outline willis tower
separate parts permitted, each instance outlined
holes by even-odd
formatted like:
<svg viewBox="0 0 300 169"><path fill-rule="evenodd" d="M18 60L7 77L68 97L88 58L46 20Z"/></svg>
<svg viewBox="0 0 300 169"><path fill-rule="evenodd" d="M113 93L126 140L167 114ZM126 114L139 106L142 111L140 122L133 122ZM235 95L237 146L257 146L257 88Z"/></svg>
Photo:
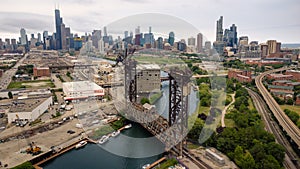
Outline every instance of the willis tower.
<svg viewBox="0 0 300 169"><path fill-rule="evenodd" d="M58 50L62 49L62 37L61 26L63 22L61 16L60 18L60 13L59 9L55 9L55 16L56 32L56 38L55 36L56 42L56 49Z"/></svg>

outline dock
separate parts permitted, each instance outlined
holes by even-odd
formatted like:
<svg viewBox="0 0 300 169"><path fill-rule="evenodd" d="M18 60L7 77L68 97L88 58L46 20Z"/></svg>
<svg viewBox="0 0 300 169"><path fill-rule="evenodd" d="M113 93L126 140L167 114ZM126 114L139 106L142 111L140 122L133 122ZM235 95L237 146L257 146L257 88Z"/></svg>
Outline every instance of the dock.
<svg viewBox="0 0 300 169"><path fill-rule="evenodd" d="M81 141L86 141L90 143L97 144L98 144L98 141L96 141L90 138L86 137L85 137L81 139L75 142L74 142L66 147L60 150L59 152L55 153L49 157L42 160L37 163L36 163L33 165L35 169L42 169L42 167L38 166L54 158L56 158L56 157L61 155L75 148L76 145ZM125 129L126 129L125 126L126 126L126 125L121 128L117 130L120 131L120 132ZM107 135L110 137L111 135L111 133Z"/></svg>
<svg viewBox="0 0 300 169"><path fill-rule="evenodd" d="M154 167L163 161L166 160L166 157L162 157L162 158L158 160L153 163L148 167L145 169L150 169Z"/></svg>
<svg viewBox="0 0 300 169"><path fill-rule="evenodd" d="M85 139L80 140L76 142L75 142L67 147L64 148L60 151L45 159L44 159L33 165L35 168L36 169L41 169L43 168L38 166L52 159L65 153L75 148L75 147L79 142L84 140L87 141L91 142L92 141L87 138L83 138Z"/></svg>

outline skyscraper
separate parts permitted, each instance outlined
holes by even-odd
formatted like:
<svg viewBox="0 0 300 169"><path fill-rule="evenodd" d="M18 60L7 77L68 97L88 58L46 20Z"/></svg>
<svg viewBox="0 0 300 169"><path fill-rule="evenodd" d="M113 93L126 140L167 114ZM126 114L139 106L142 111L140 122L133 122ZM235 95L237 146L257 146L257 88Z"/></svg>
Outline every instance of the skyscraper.
<svg viewBox="0 0 300 169"><path fill-rule="evenodd" d="M59 9L55 9L55 16L56 32L56 38L55 36L56 42L56 49L62 49L62 37L61 32L62 18L60 17L60 13Z"/></svg>
<svg viewBox="0 0 300 169"><path fill-rule="evenodd" d="M169 35L168 43L172 46L174 45L175 37L175 36L174 32L170 32Z"/></svg>
<svg viewBox="0 0 300 169"><path fill-rule="evenodd" d="M138 26L135 30L135 35L140 34L140 26Z"/></svg>
<svg viewBox="0 0 300 169"><path fill-rule="evenodd" d="M230 40L230 43L232 47L238 46L237 45L237 28L235 24L232 24L231 28L230 26L230 31L232 32L232 36Z"/></svg>
<svg viewBox="0 0 300 169"><path fill-rule="evenodd" d="M220 42L223 41L223 16L220 16L219 20L217 20L217 24L216 37L216 41Z"/></svg>
<svg viewBox="0 0 300 169"><path fill-rule="evenodd" d="M124 38L127 38L129 33L128 31L124 31Z"/></svg>
<svg viewBox="0 0 300 169"><path fill-rule="evenodd" d="M268 51L267 55L274 54L272 53L277 53L278 48L277 47L277 41L275 40L268 40L267 43L268 47Z"/></svg>
<svg viewBox="0 0 300 169"><path fill-rule="evenodd" d="M205 50L210 50L211 48L211 42L210 41L206 41L205 44Z"/></svg>
<svg viewBox="0 0 300 169"><path fill-rule="evenodd" d="M37 34L38 36L37 42L41 43L41 34L39 33Z"/></svg>
<svg viewBox="0 0 300 169"><path fill-rule="evenodd" d="M104 36L108 36L107 31L107 27L106 26L103 28Z"/></svg>
<svg viewBox="0 0 300 169"><path fill-rule="evenodd" d="M157 48L159 49L163 49L163 38L162 37L158 37L157 42Z"/></svg>
<svg viewBox="0 0 300 169"><path fill-rule="evenodd" d="M198 53L204 52L203 51L203 35L200 33L198 33L197 36L197 49Z"/></svg>
<svg viewBox="0 0 300 169"><path fill-rule="evenodd" d="M189 39L188 37L188 45L191 46L195 46L196 44L196 39L194 37L190 37Z"/></svg>
<svg viewBox="0 0 300 169"><path fill-rule="evenodd" d="M20 41L21 45L26 45L27 44L26 33L25 29L23 28L21 28L20 33L21 36Z"/></svg>

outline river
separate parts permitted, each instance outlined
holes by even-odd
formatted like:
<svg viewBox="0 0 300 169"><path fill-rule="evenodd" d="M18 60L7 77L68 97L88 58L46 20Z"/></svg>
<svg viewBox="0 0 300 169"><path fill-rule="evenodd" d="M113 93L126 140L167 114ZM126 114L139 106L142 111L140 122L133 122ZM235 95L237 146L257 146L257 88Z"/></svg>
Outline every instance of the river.
<svg viewBox="0 0 300 169"><path fill-rule="evenodd" d="M119 136L112 138L110 138L108 142L102 145L90 144L87 145L83 148L76 150L72 150L40 166L46 169L141 169L143 165L155 162L157 160L163 156L164 147L160 141L151 135L148 131L138 124L133 123L133 127L127 130L123 130ZM158 99L155 105L159 113L167 119L168 119L169 91L169 86L168 82L162 82L162 90L163 94L161 98ZM191 89L189 100L189 114L193 113L196 110L198 101L197 92ZM162 72L162 76L166 76L166 73Z"/></svg>
<svg viewBox="0 0 300 169"><path fill-rule="evenodd" d="M146 150L149 148L154 149L152 148L160 149L161 153L163 150L163 145L157 140L152 142L147 145L139 144L131 144L127 141L122 138L123 137L148 138L153 136L141 126L134 123L132 128L125 130L123 130L119 136L112 138L107 142L100 146L95 144L88 144L84 147L80 149L74 149L42 165L43 169L141 169L144 164L152 163L162 157L162 154L154 155L150 157L140 158L133 158L121 156L112 153L107 151L108 147L115 147L120 148L120 151L125 152L136 154L143 154L147 152L153 150Z"/></svg>

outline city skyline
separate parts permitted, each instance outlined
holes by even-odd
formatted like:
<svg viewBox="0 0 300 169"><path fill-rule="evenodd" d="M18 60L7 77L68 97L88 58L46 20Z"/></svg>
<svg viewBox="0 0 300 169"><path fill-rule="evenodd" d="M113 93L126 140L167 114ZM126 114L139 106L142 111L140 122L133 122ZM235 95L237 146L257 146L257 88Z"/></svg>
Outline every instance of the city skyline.
<svg viewBox="0 0 300 169"><path fill-rule="evenodd" d="M228 5L222 0L210 2L201 2L195 1L181 2L177 1L172 3L165 2L155 6L155 2L146 0L139 1L129 0L114 0L121 5L116 6L111 3L105 3L92 0L84 1L68 0L60 3L59 8L64 19L64 23L72 28L72 32L82 35L86 32L90 33L95 29L100 29L118 19L135 14L148 12L161 13L177 17L186 21L194 26L210 41L214 41L215 37L215 31L216 21L220 16L224 16L223 27L228 28L234 23L238 28L238 36L249 36L250 41L255 40L261 42L265 42L269 39L275 39L284 43L299 43L300 36L299 29L300 25L296 15L297 11L295 7L300 4L298 1L290 0L283 3L279 1L268 1L264 2L252 1L245 6L243 2L235 1L231 1L234 9L227 8L225 11L221 5ZM53 1L46 1L37 8L31 4L38 2L34 0L30 0L25 2L21 1L17 3L6 2L2 3L3 9L0 13L0 20L2 24L0 27L0 36L2 39L7 38L13 38L18 39L20 29L25 28L27 34L35 33L33 34L41 33L45 30L51 32L55 32L55 24L53 11L57 2ZM145 32L149 27L141 27L141 32ZM125 9L119 8L123 5L129 6ZM156 26L153 31L160 32ZM255 9L251 14L250 8ZM192 34L184 38L192 36L197 36ZM180 6L181 12L177 12ZM285 7L290 8L287 11ZM272 14L270 18L268 14ZM267 6L268 10L265 10Z"/></svg>

